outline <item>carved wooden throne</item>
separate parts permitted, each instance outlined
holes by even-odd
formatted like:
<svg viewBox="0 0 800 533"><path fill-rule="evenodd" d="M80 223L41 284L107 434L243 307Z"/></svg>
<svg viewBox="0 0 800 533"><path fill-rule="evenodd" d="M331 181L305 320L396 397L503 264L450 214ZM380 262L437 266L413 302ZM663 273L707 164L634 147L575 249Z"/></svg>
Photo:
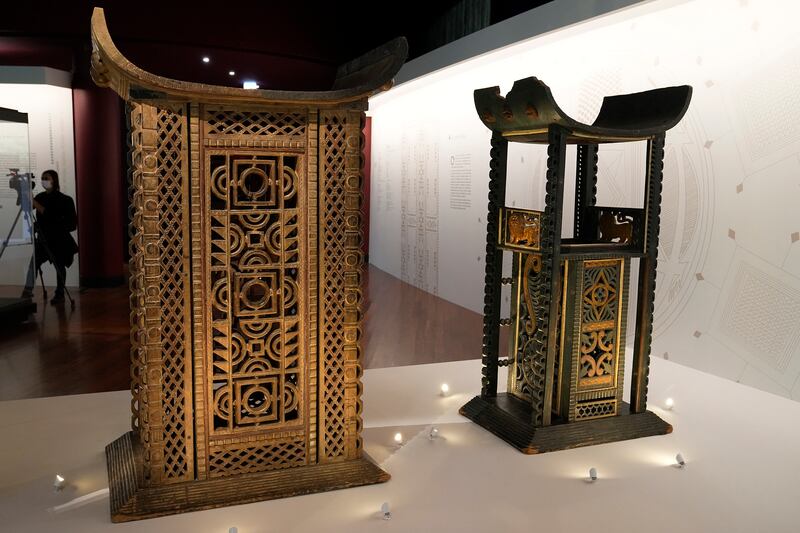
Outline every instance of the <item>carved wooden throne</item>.
<svg viewBox="0 0 800 533"><path fill-rule="evenodd" d="M462 407L461 413L526 453L530 454L672 432L672 427L647 409L647 392L657 257L665 132L678 123L688 109L692 87L680 86L605 98L594 124L575 122L558 107L548 87L536 78L519 79L505 98L496 87L474 91L476 108L483 123L492 131L487 230L482 385L481 394ZM597 163L599 143L647 141L647 167L643 169L644 191L643 208L596 207ZM508 142L546 144L548 148L545 208L543 212L504 207ZM639 261L630 403L622 401L630 260ZM562 239L566 151L569 143L577 146L573 237ZM510 283L512 298L510 318L501 318L501 287ZM500 326L510 326L509 356L501 359L498 352ZM508 393L497 394L498 368L508 366ZM513 252L512 277L502 278L502 251Z"/></svg>
<svg viewBox="0 0 800 533"><path fill-rule="evenodd" d="M387 481L390 476L361 455L360 312L362 129L368 96L388 88L407 55L407 43L401 38L340 67L332 90L317 92L249 90L176 81L144 72L125 59L110 40L102 9L95 9L92 19L92 74L98 85L112 87L129 105L131 206L130 215L132 430L107 447L112 521L123 521Z"/></svg>

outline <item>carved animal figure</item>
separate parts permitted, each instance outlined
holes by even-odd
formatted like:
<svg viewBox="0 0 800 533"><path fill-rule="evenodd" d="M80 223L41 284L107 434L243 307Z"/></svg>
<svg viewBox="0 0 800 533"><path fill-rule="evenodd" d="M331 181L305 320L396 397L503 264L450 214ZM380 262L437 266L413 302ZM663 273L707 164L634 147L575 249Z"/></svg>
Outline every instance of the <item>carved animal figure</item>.
<svg viewBox="0 0 800 533"><path fill-rule="evenodd" d="M632 241L633 231L632 217L608 212L604 212L600 214L598 222L599 236L599 241L612 243L627 244Z"/></svg>
<svg viewBox="0 0 800 533"><path fill-rule="evenodd" d="M534 246L538 244L540 235L539 218L522 213L514 212L509 216L508 223L509 236L508 240L508 244L526 244L530 246Z"/></svg>

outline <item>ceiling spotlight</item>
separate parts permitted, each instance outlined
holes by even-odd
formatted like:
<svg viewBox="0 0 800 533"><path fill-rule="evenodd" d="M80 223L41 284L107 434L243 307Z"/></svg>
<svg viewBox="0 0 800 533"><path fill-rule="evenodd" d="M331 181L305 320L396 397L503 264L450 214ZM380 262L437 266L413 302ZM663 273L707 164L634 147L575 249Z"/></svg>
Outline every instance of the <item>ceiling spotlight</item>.
<svg viewBox="0 0 800 533"><path fill-rule="evenodd" d="M231 70L228 72L229 76L233 76L235 75L235 71L233 70Z"/></svg>
<svg viewBox="0 0 800 533"><path fill-rule="evenodd" d="M243 88L246 89L254 90L255 89L259 89L259 84L254 81L247 80L249 81L243 81Z"/></svg>
<svg viewBox="0 0 800 533"><path fill-rule="evenodd" d="M381 506L381 511L383 520L390 520L391 516L390 507L388 502L384 502Z"/></svg>
<svg viewBox="0 0 800 533"><path fill-rule="evenodd" d="M442 383L440 388L440 392L441 396L445 397L448 396L449 392L449 385L446 383Z"/></svg>
<svg viewBox="0 0 800 533"><path fill-rule="evenodd" d="M665 400L665 405L666 409L671 410L672 410L674 406L674 402L673 398L669 397Z"/></svg>
<svg viewBox="0 0 800 533"><path fill-rule="evenodd" d="M210 57L206 56L204 56L203 55L202 60L205 63L209 63L210 61Z"/></svg>
<svg viewBox="0 0 800 533"><path fill-rule="evenodd" d="M684 458L681 453L678 453L675 458L676 462L680 468L684 467L686 463Z"/></svg>
<svg viewBox="0 0 800 533"><path fill-rule="evenodd" d="M433 440L437 438L439 434L439 429L435 426L433 427L432 427L428 435L430 440Z"/></svg>
<svg viewBox="0 0 800 533"><path fill-rule="evenodd" d="M595 467L591 467L589 470L589 479L592 483L593 482L597 481L598 477L597 471Z"/></svg>
<svg viewBox="0 0 800 533"><path fill-rule="evenodd" d="M65 478L59 474L56 474L55 478L54 483L53 485L56 491L60 491L65 487L66 483Z"/></svg>
<svg viewBox="0 0 800 533"><path fill-rule="evenodd" d="M394 440L397 445L402 445L403 443L403 437L401 433L399 432L394 435Z"/></svg>

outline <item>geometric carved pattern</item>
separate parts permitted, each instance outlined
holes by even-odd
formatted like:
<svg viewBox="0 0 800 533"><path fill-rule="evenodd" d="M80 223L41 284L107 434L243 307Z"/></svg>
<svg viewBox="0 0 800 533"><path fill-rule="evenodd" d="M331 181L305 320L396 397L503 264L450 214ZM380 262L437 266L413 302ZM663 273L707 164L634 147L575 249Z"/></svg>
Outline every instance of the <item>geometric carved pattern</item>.
<svg viewBox="0 0 800 533"><path fill-rule="evenodd" d="M132 413L131 426L134 433L139 436L139 443L146 448L143 430L142 418L146 416L146 407L147 399L144 393L145 367L147 342L144 301L145 297L144 263L144 205L142 181L142 170L140 165L134 165L133 161L141 161L143 156L142 131L142 106L127 104L126 109L126 117L128 124L128 148L129 210L130 220L128 228L129 240L129 281L131 308L130 318L131 366L131 409Z"/></svg>
<svg viewBox="0 0 800 533"><path fill-rule="evenodd" d="M540 296L538 278L541 271L541 256L536 254L515 253L514 257L517 276L515 280L517 316L515 330L512 334L514 339L515 345L513 372L513 377L510 381L510 392L530 402L535 389L535 374L544 372L543 368L537 370L533 368L537 351L541 351L542 337L541 322L535 311L539 304Z"/></svg>
<svg viewBox="0 0 800 533"><path fill-rule="evenodd" d="M305 464L305 442L303 436L289 440L261 443L257 446L245 447L212 447L210 451L209 464L209 476L213 478L246 473L259 472L299 466Z"/></svg>
<svg viewBox="0 0 800 533"><path fill-rule="evenodd" d="M306 383L304 342L301 327L304 316L302 301L305 288L301 275L300 218L297 192L303 187L297 171L302 158L291 154L246 154L230 151L211 153L208 157L210 276L211 297L210 306L212 424L210 428L211 437L243 432L253 429L284 430L288 427L303 427L306 404L304 398ZM304 447L295 449L298 458L305 462ZM219 469L210 462L208 467Z"/></svg>
<svg viewBox="0 0 800 533"><path fill-rule="evenodd" d="M306 131L306 114L294 112L254 111L207 109L205 117L207 124L207 135L216 135L289 136L304 136Z"/></svg>
<svg viewBox="0 0 800 533"><path fill-rule="evenodd" d="M320 245L324 252L326 267L320 289L324 320L322 328L321 367L323 372L321 394L324 428L322 445L326 458L335 458L345 454L345 432L344 339L341 333L345 316L343 292L345 283L343 270L339 268L343 261L345 251L344 232L345 191L344 186L345 142L346 136L344 120L338 115L330 115L321 126L322 172L322 211L325 215L325 224Z"/></svg>
<svg viewBox="0 0 800 533"><path fill-rule="evenodd" d="M111 88L130 104L131 229L130 242L132 431L106 447L113 521L124 521L387 481L388 475L361 454L361 373L359 345L361 334L361 190L366 98L386 86L406 55L407 44L402 38L343 67L331 92L250 91L170 80L137 69L113 48L101 8L92 15L92 78L101 86Z"/></svg>
<svg viewBox="0 0 800 533"><path fill-rule="evenodd" d="M617 415L621 403L624 362L624 345L627 310L627 282L629 261L623 258L609 259L588 259L576 262L574 271L575 285L575 326L572 339L572 375L570 385L570 403L567 417L571 420L598 418Z"/></svg>
<svg viewBox="0 0 800 533"><path fill-rule="evenodd" d="M188 343L188 241L185 237L187 222L183 215L188 211L184 166L185 112L179 107L174 110L135 103L130 109L131 221L130 225L131 307L131 357L133 429L137 432L142 450L144 483L172 483L193 478L192 417L191 395L187 395L186 385L192 382L191 347Z"/></svg>
<svg viewBox="0 0 800 533"><path fill-rule="evenodd" d="M584 268L582 295L580 341L580 356L578 382L578 390L600 387L613 386L615 381L617 334L619 323L619 293L622 270L622 260L585 261Z"/></svg>
<svg viewBox="0 0 800 533"><path fill-rule="evenodd" d="M616 415L617 402L614 398L610 400L606 400L593 402L579 403L576 407L575 420L583 420Z"/></svg>
<svg viewBox="0 0 800 533"><path fill-rule="evenodd" d="M361 174L363 165L362 140L363 113L358 111L320 113L320 212L324 214L320 226L319 254L321 259L319 284L320 302L320 343L319 350L320 462L360 457L361 444L361 374L359 341L361 336L361 302L360 269L362 264L360 223L361 195Z"/></svg>
<svg viewBox="0 0 800 533"><path fill-rule="evenodd" d="M189 289L185 284L186 268L185 260L188 243L184 243L184 205L185 201L182 163L183 115L162 107L158 112L157 127L157 154L159 183L158 196L158 217L160 268L160 290L162 369L161 385L164 468L164 478L184 479L189 471L189 456L194 452L187 447L187 431L191 426L191 416L187 417L185 406L186 383L191 383L191 379L187 379L186 372L191 356L186 341L186 310L185 296Z"/></svg>

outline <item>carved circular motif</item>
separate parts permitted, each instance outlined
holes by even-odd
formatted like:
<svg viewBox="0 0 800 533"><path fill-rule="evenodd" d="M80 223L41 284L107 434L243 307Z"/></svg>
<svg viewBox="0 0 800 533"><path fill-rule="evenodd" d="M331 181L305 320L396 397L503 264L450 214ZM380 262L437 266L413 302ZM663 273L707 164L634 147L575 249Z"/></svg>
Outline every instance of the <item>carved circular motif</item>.
<svg viewBox="0 0 800 533"><path fill-rule="evenodd" d="M254 386L246 391L243 395L242 402L247 411L253 414L260 414L266 412L270 407L272 402L271 401L269 392L263 386Z"/></svg>
<svg viewBox="0 0 800 533"><path fill-rule="evenodd" d="M241 287L240 296L245 304L249 307L254 309L258 309L266 306L268 300L272 295L272 289L263 281L259 279L250 279Z"/></svg>
<svg viewBox="0 0 800 533"><path fill-rule="evenodd" d="M265 194L269 185L269 179L262 169L255 167L251 167L242 172L239 178L239 186L242 191L251 198L256 198Z"/></svg>

